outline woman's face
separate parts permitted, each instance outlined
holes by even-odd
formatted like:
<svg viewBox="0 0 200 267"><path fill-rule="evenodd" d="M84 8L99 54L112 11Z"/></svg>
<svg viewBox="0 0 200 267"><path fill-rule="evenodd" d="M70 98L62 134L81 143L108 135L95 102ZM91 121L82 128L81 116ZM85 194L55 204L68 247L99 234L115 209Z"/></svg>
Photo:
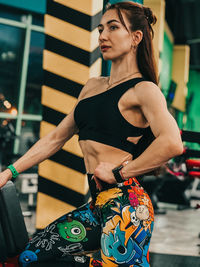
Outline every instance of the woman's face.
<svg viewBox="0 0 200 267"><path fill-rule="evenodd" d="M131 33L127 31L127 30L121 22L119 18L116 10L108 10L103 16L100 23L98 27L99 31L99 43L100 49L105 60L114 60L124 56L125 55L131 52L132 52L133 37ZM129 30L130 24L126 16L122 11L122 15L125 23Z"/></svg>

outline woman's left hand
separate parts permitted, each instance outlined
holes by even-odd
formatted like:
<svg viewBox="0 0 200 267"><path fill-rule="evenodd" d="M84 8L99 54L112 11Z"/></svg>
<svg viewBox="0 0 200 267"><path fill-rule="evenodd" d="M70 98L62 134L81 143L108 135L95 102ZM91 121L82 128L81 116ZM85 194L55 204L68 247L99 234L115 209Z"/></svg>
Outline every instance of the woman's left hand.
<svg viewBox="0 0 200 267"><path fill-rule="evenodd" d="M96 168L94 172L94 178L96 182L97 180L98 179L110 184L115 184L116 182L115 178L112 172L112 168L113 170L116 166L116 165L111 163L105 162L100 162L98 166Z"/></svg>

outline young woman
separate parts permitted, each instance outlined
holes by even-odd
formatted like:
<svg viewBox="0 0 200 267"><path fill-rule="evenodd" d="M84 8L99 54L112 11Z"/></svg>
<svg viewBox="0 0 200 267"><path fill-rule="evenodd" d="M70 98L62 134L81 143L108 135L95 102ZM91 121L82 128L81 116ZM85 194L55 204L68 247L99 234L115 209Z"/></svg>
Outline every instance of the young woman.
<svg viewBox="0 0 200 267"><path fill-rule="evenodd" d="M154 216L152 204L148 195L135 177L156 169L171 158L182 153L183 148L179 130L175 121L168 111L164 97L157 85L158 84L153 55L152 42L153 31L151 25L155 23L156 19L149 8L129 1L110 5L102 18L99 27L99 44L104 60L112 60L112 65L110 77L103 77L93 78L88 81L81 92L76 105L70 114L59 124L55 130L40 140L22 157L13 164L17 172L21 172L46 159L59 150L74 134L79 133L79 141L84 157L92 198L92 202L81 207L69 213L58 219L34 236L19 259L22 265L26 266L35 261L42 262L59 259L73 262L73 266L149 266L148 250L153 228ZM6 169L0 176L0 186L6 183L12 176L13 169ZM89 252L100 249L102 260L95 260L85 255Z"/></svg>

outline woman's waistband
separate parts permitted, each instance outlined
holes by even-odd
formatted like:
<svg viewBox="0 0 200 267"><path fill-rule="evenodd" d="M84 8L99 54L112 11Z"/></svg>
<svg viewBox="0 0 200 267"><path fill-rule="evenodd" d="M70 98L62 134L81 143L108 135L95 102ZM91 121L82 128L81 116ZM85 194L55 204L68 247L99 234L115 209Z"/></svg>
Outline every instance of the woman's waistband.
<svg viewBox="0 0 200 267"><path fill-rule="evenodd" d="M97 189L95 180L91 177L93 177L93 174L87 173L88 181L89 186L91 195L93 200L95 200L97 195L100 193L99 189ZM109 184L100 180L99 181L102 187L101 191L104 191L112 188L117 187L117 184Z"/></svg>
<svg viewBox="0 0 200 267"><path fill-rule="evenodd" d="M91 195L93 200L95 200L97 195L102 191L104 191L113 188L119 188L125 186L131 185L133 186L137 184L139 185L139 183L135 177L131 178L128 179L121 183L111 184L104 182L100 180L98 181L100 182L102 187L101 191L100 191L97 189L95 180L91 177L93 177L93 174L87 173L88 181L89 186Z"/></svg>

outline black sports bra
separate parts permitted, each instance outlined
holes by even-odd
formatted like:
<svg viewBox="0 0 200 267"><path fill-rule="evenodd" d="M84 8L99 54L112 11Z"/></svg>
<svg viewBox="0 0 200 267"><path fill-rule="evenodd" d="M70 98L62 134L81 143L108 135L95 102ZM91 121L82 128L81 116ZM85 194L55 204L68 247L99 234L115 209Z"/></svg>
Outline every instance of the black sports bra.
<svg viewBox="0 0 200 267"><path fill-rule="evenodd" d="M117 85L108 90L98 94L81 100L77 105L74 112L74 116L75 122L79 130L79 140L91 140L115 147L133 154L134 158L141 154L149 144L153 141L154 137L150 128L151 127L143 128L135 127L126 120L122 115L119 110L118 105L119 100L124 93L129 89L133 87L138 83L145 80L142 78L134 78ZM126 139L129 137L135 137L143 135L142 136L137 144L134 144Z"/></svg>

